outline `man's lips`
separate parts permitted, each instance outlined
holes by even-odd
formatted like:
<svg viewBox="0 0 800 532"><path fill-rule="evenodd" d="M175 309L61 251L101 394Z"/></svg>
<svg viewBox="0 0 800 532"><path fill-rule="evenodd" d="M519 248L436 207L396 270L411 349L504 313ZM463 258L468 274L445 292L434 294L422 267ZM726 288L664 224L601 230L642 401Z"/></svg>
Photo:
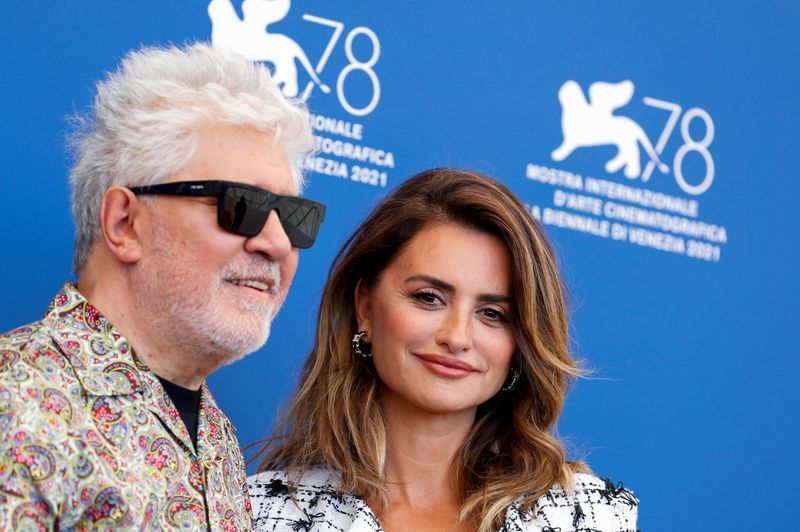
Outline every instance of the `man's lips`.
<svg viewBox="0 0 800 532"><path fill-rule="evenodd" d="M422 362L424 366L434 373L441 376L451 378L463 378L477 370L467 363L451 357L439 355L427 354L415 354Z"/></svg>
<svg viewBox="0 0 800 532"><path fill-rule="evenodd" d="M277 287L275 282L273 279L265 278L237 278L233 279L227 279L226 281L234 285L253 289L263 293L274 295L277 291Z"/></svg>

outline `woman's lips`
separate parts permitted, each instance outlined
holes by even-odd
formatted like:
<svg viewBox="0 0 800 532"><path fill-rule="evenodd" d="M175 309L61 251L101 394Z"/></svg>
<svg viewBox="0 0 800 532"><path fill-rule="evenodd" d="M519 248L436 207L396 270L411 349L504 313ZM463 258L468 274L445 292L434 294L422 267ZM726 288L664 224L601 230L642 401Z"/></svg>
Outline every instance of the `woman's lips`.
<svg viewBox="0 0 800 532"><path fill-rule="evenodd" d="M424 366L437 375L449 378L463 378L476 371L473 367L466 363L450 357L428 354L416 354Z"/></svg>

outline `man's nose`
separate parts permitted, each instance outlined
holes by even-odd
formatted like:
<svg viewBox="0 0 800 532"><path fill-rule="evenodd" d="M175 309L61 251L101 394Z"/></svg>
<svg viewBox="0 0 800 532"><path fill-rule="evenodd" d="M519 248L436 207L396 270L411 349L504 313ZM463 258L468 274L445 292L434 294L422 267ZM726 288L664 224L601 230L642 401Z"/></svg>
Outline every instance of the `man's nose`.
<svg viewBox="0 0 800 532"><path fill-rule="evenodd" d="M449 310L444 320L441 324L436 338L437 343L441 345L445 345L451 353L455 353L467 350L472 347L472 311L465 309L459 309L453 306Z"/></svg>
<svg viewBox="0 0 800 532"><path fill-rule="evenodd" d="M265 224L260 233L248 238L245 242L245 251L256 253L261 253L273 259L278 260L289 254L292 250L292 245L283 227L278 214L277 210L272 210L269 214Z"/></svg>

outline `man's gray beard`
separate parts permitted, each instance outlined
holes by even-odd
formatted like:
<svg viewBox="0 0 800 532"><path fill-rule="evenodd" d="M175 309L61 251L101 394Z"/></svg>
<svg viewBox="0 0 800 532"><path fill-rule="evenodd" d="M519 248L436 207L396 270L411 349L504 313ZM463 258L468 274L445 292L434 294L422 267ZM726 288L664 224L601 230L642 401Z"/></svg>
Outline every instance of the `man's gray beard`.
<svg viewBox="0 0 800 532"><path fill-rule="evenodd" d="M194 278L191 268L176 266L184 264L179 260L174 260L172 245L162 231L157 246L152 256L139 262L131 272L131 280L137 302L142 309L152 312L153 333L170 340L176 349L192 353L199 358L213 357L223 364L229 364L261 348L269 337L271 322L281 305L277 298L280 285L280 271L278 263L253 256L246 264L231 264L225 267L210 287L193 286ZM224 312L220 300L224 279L264 277L274 279L273 300L268 302L238 300L239 311L252 318L241 319L241 315Z"/></svg>

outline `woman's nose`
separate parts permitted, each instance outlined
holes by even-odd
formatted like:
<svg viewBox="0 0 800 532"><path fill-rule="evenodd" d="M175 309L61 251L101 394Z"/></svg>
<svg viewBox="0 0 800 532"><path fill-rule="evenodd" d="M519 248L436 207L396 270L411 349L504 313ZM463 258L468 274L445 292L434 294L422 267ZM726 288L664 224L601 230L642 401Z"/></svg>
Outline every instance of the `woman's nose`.
<svg viewBox="0 0 800 532"><path fill-rule="evenodd" d="M453 353L467 350L472 347L472 328L471 311L462 310L452 307L442 323L437 334L436 342L442 345L446 345L449 351Z"/></svg>

